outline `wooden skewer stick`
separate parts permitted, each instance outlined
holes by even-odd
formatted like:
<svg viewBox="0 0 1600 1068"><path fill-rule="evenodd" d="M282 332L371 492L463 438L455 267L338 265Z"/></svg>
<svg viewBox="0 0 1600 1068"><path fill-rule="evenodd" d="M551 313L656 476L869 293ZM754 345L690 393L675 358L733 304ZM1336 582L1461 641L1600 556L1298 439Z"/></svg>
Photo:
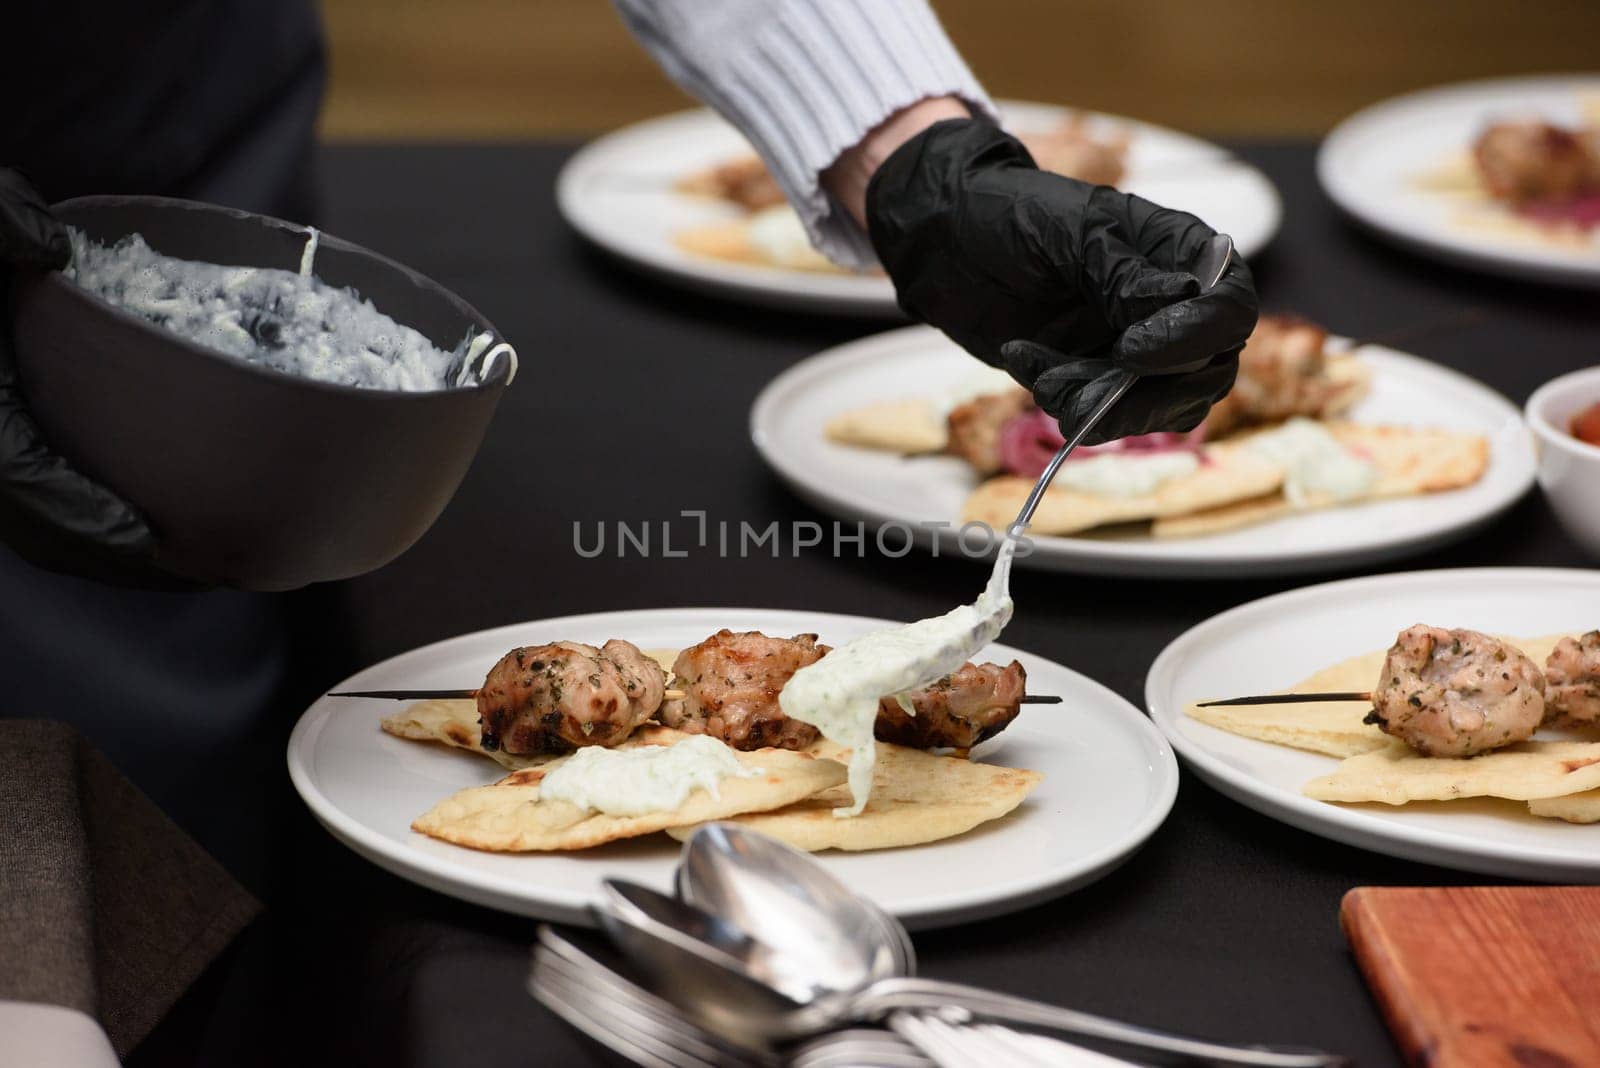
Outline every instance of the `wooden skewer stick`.
<svg viewBox="0 0 1600 1068"><path fill-rule="evenodd" d="M408 690L375 690L330 692L327 696L404 700L472 699L478 694L476 689L412 689ZM1053 704L1062 702L1060 695L1025 695L1019 700L1024 704ZM669 689L664 692L663 700L676 700L686 696L685 691Z"/></svg>
<svg viewBox="0 0 1600 1068"><path fill-rule="evenodd" d="M1200 702L1196 702L1198 707L1240 706L1352 701L1371 702L1372 692L1347 691L1342 692L1297 693L1258 695Z"/></svg>

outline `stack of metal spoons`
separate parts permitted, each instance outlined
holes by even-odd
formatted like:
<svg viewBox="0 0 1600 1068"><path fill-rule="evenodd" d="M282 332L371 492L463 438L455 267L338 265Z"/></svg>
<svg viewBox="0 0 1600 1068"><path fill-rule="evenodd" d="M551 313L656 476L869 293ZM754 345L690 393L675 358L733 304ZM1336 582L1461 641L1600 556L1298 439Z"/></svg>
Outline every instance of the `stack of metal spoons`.
<svg viewBox="0 0 1600 1068"><path fill-rule="evenodd" d="M1344 1057L1312 1049L1229 1044L1176 1035L979 988L915 977L915 957L908 933L896 919L848 889L809 855L732 823L702 826L686 844L677 873L676 896L618 880L606 881L603 901L593 908L601 927L648 981L655 1012L670 1004L715 1056L644 1060L627 1050L639 1063L667 1065L830 1064L828 1036L858 1032L847 1063L870 1065L973 1065L987 1062L970 1051L975 1046L992 1051L987 1063L1107 1065L1125 1062L1075 1044L1086 1042L1137 1063L1244 1065L1256 1068L1332 1068L1350 1063ZM535 956L532 990L559 1013L604 1042L610 1012L602 1012L593 1031L574 1018L571 994L558 1005L545 996L553 968L571 970L571 954L559 958L548 943L554 934L543 934ZM886 1026L906 1043L861 1042L858 1035L865 1025ZM1049 1043L1005 1029L1041 1032L1073 1040Z"/></svg>

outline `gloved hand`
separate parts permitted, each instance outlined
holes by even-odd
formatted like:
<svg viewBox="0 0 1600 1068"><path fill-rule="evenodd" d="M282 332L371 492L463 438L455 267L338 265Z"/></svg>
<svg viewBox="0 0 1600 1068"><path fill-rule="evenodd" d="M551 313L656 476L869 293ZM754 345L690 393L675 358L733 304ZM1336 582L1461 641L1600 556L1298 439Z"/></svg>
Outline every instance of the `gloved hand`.
<svg viewBox="0 0 1600 1068"><path fill-rule="evenodd" d="M1011 373L1070 436L1124 369L1144 376L1084 441L1091 445L1143 432L1192 430L1233 384L1240 349L1254 327L1259 308L1248 268L1236 257L1216 287L1201 294L1201 282L1189 273L1216 233L1196 218L1124 193L1038 170L1023 144L983 119L959 119L935 123L892 152L866 188L866 216L870 237L907 313L939 328L969 352Z"/></svg>
<svg viewBox="0 0 1600 1068"><path fill-rule="evenodd" d="M155 568L153 538L148 526L132 506L104 487L76 471L44 441L21 393L12 350L11 278L16 272L59 269L71 259L66 230L51 214L37 191L18 172L0 167L0 538L22 557L44 568L126 585L169 588L182 584Z"/></svg>

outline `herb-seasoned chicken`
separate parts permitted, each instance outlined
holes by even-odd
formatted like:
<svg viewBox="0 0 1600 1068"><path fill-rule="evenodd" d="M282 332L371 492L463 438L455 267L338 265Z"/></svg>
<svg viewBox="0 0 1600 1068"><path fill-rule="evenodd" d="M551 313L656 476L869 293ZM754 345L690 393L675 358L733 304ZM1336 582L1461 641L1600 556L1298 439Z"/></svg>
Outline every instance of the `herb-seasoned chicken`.
<svg viewBox="0 0 1600 1068"><path fill-rule="evenodd" d="M1350 386L1331 377L1327 374L1326 330L1308 321L1290 315L1263 315L1240 354L1238 375L1231 391L1212 408L1204 423L1207 437L1217 437L1246 426L1281 421L1296 416L1318 417Z"/></svg>
<svg viewBox="0 0 1600 1068"><path fill-rule="evenodd" d="M1538 667L1524 653L1491 636L1465 629L1446 630L1419 624L1402 631L1386 656L1380 682L1373 694L1374 710L1367 719L1426 755L1444 757L1465 757L1528 739L1538 728L1544 716L1544 679Z"/></svg>
<svg viewBox="0 0 1600 1068"><path fill-rule="evenodd" d="M679 654L674 667L674 687L683 690L685 697L665 702L658 717L664 725L689 733L706 733L741 751L771 746L801 750L819 738L817 728L785 716L777 697L794 672L822 658L830 647L818 644L814 633L776 639L755 631L736 633L725 629ZM947 677L905 695L918 714L909 717L894 697L885 697L880 704L875 733L878 739L917 748L969 748L1004 729L1018 715L1026 677L1019 663L1007 666L966 664Z"/></svg>
<svg viewBox="0 0 1600 1068"><path fill-rule="evenodd" d="M1005 729L1019 713L1027 677L1021 664L1015 660L1005 667L990 663L979 665L968 663L934 683L905 695L916 713L909 716L894 697L882 699L875 725L876 739L914 748L952 748L968 750Z"/></svg>
<svg viewBox="0 0 1600 1068"><path fill-rule="evenodd" d="M1000 472L1005 466L1001 445L1001 430L1014 418L1034 410L1034 403L1028 391L1019 387L1011 390L977 396L951 409L947 416L947 453L963 459L981 475L987 476Z"/></svg>
<svg viewBox="0 0 1600 1068"><path fill-rule="evenodd" d="M660 709L665 688L665 674L659 665L627 641L612 639L602 647L567 641L513 649L492 668L477 695L483 747L520 755L558 752L585 746L615 746Z"/></svg>
<svg viewBox="0 0 1600 1068"><path fill-rule="evenodd" d="M1072 112L1053 128L1019 135L1040 169L1052 172L1093 184L1115 186L1124 178L1130 137L1126 130L1099 136L1091 129L1087 116L1080 112Z"/></svg>
<svg viewBox="0 0 1600 1068"><path fill-rule="evenodd" d="M1600 192L1600 131L1568 129L1541 121L1504 121L1488 126L1473 145L1473 156L1484 185L1492 196L1516 204L1563 202Z"/></svg>
<svg viewBox="0 0 1600 1068"><path fill-rule="evenodd" d="M1600 630L1594 630L1578 638L1566 637L1559 642L1547 660L1545 667L1546 687L1545 691L1546 721L1559 725L1586 725L1600 726Z"/></svg>
<svg viewBox="0 0 1600 1068"><path fill-rule="evenodd" d="M818 644L816 634L803 634L790 638L773 638L756 631L736 633L724 628L704 641L681 652L674 663L675 687L684 690L684 698L667 702L659 716L664 725L690 733L706 733L744 751L768 746L800 750L815 742L819 733L814 726L790 719L780 709L776 697L795 671L820 659L829 647Z"/></svg>

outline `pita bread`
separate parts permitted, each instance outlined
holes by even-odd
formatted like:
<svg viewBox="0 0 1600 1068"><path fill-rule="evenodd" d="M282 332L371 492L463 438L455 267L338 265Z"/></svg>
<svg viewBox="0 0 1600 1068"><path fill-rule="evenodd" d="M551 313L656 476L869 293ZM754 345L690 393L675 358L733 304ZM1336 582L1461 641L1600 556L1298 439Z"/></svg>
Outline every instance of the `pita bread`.
<svg viewBox="0 0 1600 1068"><path fill-rule="evenodd" d="M437 743L471 752L495 761L510 770L538 767L554 759L553 755L526 756L507 753L502 750L488 751L481 748L481 734L476 701L469 700L432 700L419 702L381 720L380 725L384 732L407 740Z"/></svg>
<svg viewBox="0 0 1600 1068"><path fill-rule="evenodd" d="M1355 501L1343 502L1327 499L1299 509L1279 493L1252 501L1238 502L1189 514L1158 519L1152 526L1152 535L1159 538L1198 537L1248 526L1299 512L1456 489L1476 483L1488 467L1489 443L1483 436L1445 430L1369 425L1347 422L1326 422L1325 427L1342 444L1367 457L1379 470L1372 493ZM1228 440L1246 442L1249 432Z"/></svg>
<svg viewBox="0 0 1600 1068"><path fill-rule="evenodd" d="M1600 788L1600 742L1526 742L1463 759L1424 756L1400 741L1392 741L1386 748L1346 759L1334 773L1308 782L1302 792L1316 800L1344 802L1378 802L1397 806L1412 801L1437 801L1484 796L1528 800L1557 797Z"/></svg>
<svg viewBox="0 0 1600 1068"><path fill-rule="evenodd" d="M852 804L847 784L816 794L785 809L738 817L738 823L812 853L823 850L864 851L916 845L956 836L1013 811L1044 778L1039 772L976 762L878 742L872 794L864 810L853 818L834 817L834 809ZM845 760L849 751L823 740L811 751ZM694 828L686 826L669 831L675 838L686 839Z"/></svg>
<svg viewBox="0 0 1600 1068"><path fill-rule="evenodd" d="M1376 726L1363 721L1372 708L1369 702L1312 702L1295 704L1201 708L1196 704L1187 705L1184 714L1198 721L1241 736L1343 758L1388 747L1392 739ZM1387 653L1386 648L1350 657L1276 693L1368 691L1375 685ZM1503 638L1542 665L1563 635L1551 635L1535 638Z"/></svg>
<svg viewBox="0 0 1600 1068"><path fill-rule="evenodd" d="M1168 481L1148 495L1124 497L1090 495L1055 486L1046 492L1029 527L1031 534L1065 535L1105 525L1186 514L1268 494L1282 485L1283 468L1234 445L1221 444L1205 449L1207 462L1190 474ZM1004 474L986 481L969 496L963 509L962 522L979 521L1001 531L1012 522L1034 486L1035 480Z"/></svg>
<svg viewBox="0 0 1600 1068"><path fill-rule="evenodd" d="M796 261L777 264L749 239L750 220L741 219L723 223L678 231L671 238L677 247L692 254L713 259L766 267L778 267L834 274L849 273L813 249L796 250Z"/></svg>
<svg viewBox="0 0 1600 1068"><path fill-rule="evenodd" d="M715 794L697 788L675 809L634 816L616 816L584 809L565 801L545 801L540 798L539 783L560 761L518 771L491 785L466 789L449 796L413 822L412 829L438 839L474 849L501 852L539 852L583 849L676 826L724 819L744 813L782 807L845 782L845 765L809 754L773 749L734 753L743 766L762 770L760 777L722 779ZM655 745L671 745L691 736L665 728L642 728L618 749Z"/></svg>
<svg viewBox="0 0 1600 1068"><path fill-rule="evenodd" d="M948 437L945 421L939 418L932 404L922 398L878 403L842 413L825 424L825 435L828 440L841 444L907 454L935 453L946 448Z"/></svg>
<svg viewBox="0 0 1600 1068"><path fill-rule="evenodd" d="M1529 802L1529 810L1532 815L1541 817L1559 819L1572 823L1583 824L1600 823L1600 789L1551 798L1536 799Z"/></svg>

